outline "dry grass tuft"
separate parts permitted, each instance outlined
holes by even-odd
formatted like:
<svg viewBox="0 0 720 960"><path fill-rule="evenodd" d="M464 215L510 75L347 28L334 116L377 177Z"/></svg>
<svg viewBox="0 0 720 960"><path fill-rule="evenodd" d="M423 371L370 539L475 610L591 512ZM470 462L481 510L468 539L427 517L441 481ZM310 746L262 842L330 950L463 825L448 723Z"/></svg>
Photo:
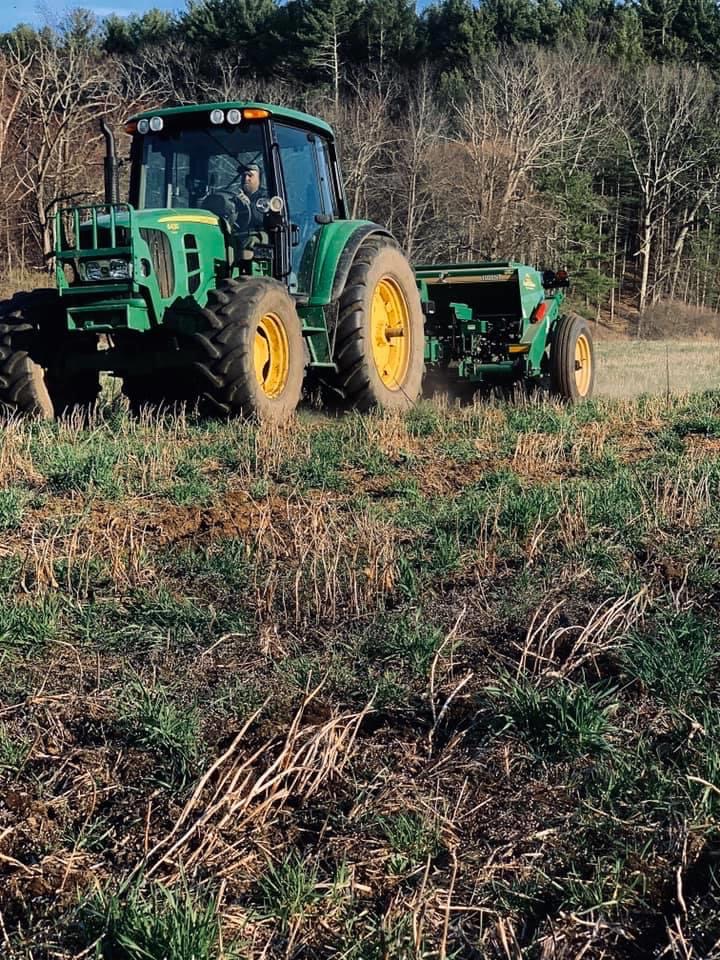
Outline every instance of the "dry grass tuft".
<svg viewBox="0 0 720 960"><path fill-rule="evenodd" d="M322 688L321 684L306 694L283 738L274 737L248 752L246 743L248 731L260 712L256 711L246 722L223 753L204 772L170 831L151 848L132 874L141 873L147 878L162 869L176 878L201 870L223 878L230 877L246 860L246 835L249 830L261 832L268 822L277 820L290 804L309 800L324 786L340 777L352 754L359 727L370 709L370 703L355 714L337 714L321 724L306 723L306 716ZM152 829L148 815L148 832Z"/></svg>

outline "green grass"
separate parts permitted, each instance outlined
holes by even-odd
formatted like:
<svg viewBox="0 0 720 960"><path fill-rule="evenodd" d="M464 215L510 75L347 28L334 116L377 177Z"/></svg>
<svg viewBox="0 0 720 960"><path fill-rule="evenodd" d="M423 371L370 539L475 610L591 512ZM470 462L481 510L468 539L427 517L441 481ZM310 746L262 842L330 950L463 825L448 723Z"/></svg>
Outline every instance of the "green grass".
<svg viewBox="0 0 720 960"><path fill-rule="evenodd" d="M210 899L203 900L192 895L187 886L176 889L153 883L146 891L137 885L124 894L100 893L87 903L83 910L83 918L91 936L98 941L98 955L107 960L208 960L217 960L222 944L220 921L214 902ZM222 955L230 960L234 953L225 948Z"/></svg>
<svg viewBox="0 0 720 960"><path fill-rule="evenodd" d="M62 441L47 444L36 451L36 460L40 469L45 476L52 490L58 492L81 492L96 491L105 496L115 497L121 493L115 473L115 468L121 453L99 435L90 435L87 439L78 444Z"/></svg>
<svg viewBox="0 0 720 960"><path fill-rule="evenodd" d="M576 684L565 681L556 681L542 685L531 679L506 676L501 683L486 690L496 722L501 723L501 732L511 733L525 743L540 757L547 760L562 760L608 753L612 750L611 738L613 727L610 716L616 706L611 695L607 690L595 690L582 683Z"/></svg>
<svg viewBox="0 0 720 960"><path fill-rule="evenodd" d="M16 654L36 652L57 636L60 630L62 603L61 597L57 595L50 595L41 599L22 602L6 599L0 599L0 653Z"/></svg>
<svg viewBox="0 0 720 960"><path fill-rule="evenodd" d="M389 867L391 873L400 874L416 867L438 854L441 848L441 840L439 824L426 814L411 812L379 817L379 825L391 851Z"/></svg>
<svg viewBox="0 0 720 960"><path fill-rule="evenodd" d="M169 690L158 684L148 687L136 680L124 689L118 703L118 716L119 724L132 743L154 754L156 758L155 775L159 782L183 788L198 770L202 749L197 711L172 701Z"/></svg>
<svg viewBox="0 0 720 960"><path fill-rule="evenodd" d="M253 567L252 547L248 541L240 538L227 538L221 537L204 547L188 547L169 553L167 565L169 571L194 578L212 581L219 586L224 585L233 590L240 590L247 586Z"/></svg>
<svg viewBox="0 0 720 960"><path fill-rule="evenodd" d="M322 898L323 894L319 889L319 878L317 869L301 859L296 852L292 852L277 864L270 864L257 882L258 900L258 916L274 918L278 923L281 932L286 931L292 923L302 919Z"/></svg>
<svg viewBox="0 0 720 960"><path fill-rule="evenodd" d="M17 528L22 521L25 510L25 505L27 498L25 492L19 489L13 487L0 490L0 531L8 531Z"/></svg>
<svg viewBox="0 0 720 960"><path fill-rule="evenodd" d="M443 640L442 632L427 622L420 612L399 617L385 617L370 624L360 642L360 649L369 661L400 664L405 666L414 674L422 674L426 672L438 648Z"/></svg>
<svg viewBox="0 0 720 960"><path fill-rule="evenodd" d="M5 725L0 722L0 774L15 775L21 773L32 747L32 741L26 736L21 734L15 735L11 734Z"/></svg>
<svg viewBox="0 0 720 960"><path fill-rule="evenodd" d="M202 601L199 597L177 596L162 582L155 590L138 589L120 603L88 603L76 613L76 622L85 643L102 649L141 654L168 646L192 648L202 644L208 644L226 634L245 634L248 628L244 613L233 604L232 609L218 610Z"/></svg>
<svg viewBox="0 0 720 960"><path fill-rule="evenodd" d="M626 676L636 679L660 699L673 706L686 707L699 695L706 693L716 667L719 652L716 641L705 622L694 613L669 615L657 619L646 630L631 636L621 652Z"/></svg>
<svg viewBox="0 0 720 960"><path fill-rule="evenodd" d="M279 473L279 479L304 491L316 489L339 491L346 488L346 481L343 476L341 470L346 461L347 451L342 429L322 428L310 434L307 455L298 458L290 459L283 464Z"/></svg>

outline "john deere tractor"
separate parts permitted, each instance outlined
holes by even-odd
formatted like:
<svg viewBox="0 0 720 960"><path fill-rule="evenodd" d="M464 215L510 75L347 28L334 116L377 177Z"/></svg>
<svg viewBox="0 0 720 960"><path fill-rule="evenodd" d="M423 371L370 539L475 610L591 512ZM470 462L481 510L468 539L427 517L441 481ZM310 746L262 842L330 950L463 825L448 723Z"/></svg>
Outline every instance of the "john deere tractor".
<svg viewBox="0 0 720 960"><path fill-rule="evenodd" d="M133 116L125 128L131 134L129 199L120 202L114 136L105 124L105 203L59 209L55 216L56 289L19 293L0 306L0 406L45 417L92 406L98 395L101 370L120 376L131 406L184 402L220 413L274 420L286 418L299 404L304 383L311 379L350 407L405 409L420 395L426 370L474 387L521 380L543 382L571 400L588 396L593 388L592 340L583 322L560 315L562 279L511 263L411 267L390 233L377 223L349 219L332 129L316 117L276 106L233 102L160 109Z"/></svg>

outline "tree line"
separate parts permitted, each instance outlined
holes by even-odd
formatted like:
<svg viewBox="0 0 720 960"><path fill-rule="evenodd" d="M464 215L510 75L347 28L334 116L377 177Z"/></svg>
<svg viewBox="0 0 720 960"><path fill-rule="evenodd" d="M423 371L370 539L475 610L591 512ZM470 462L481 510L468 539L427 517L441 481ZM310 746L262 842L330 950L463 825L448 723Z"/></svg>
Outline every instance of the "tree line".
<svg viewBox="0 0 720 960"><path fill-rule="evenodd" d="M510 258L572 270L576 294L592 313L618 316L632 302L641 320L660 299L716 311L720 308L720 99L715 60L720 56L720 12L711 0L487 0L474 7L466 0L443 0L418 12L410 0L289 0L194 0L176 17L156 10L140 16L96 18L81 8L41 31L21 26L0 38L0 236L7 270L43 265L51 249L51 217L57 203L90 202L102 192L100 115L107 116L119 135L130 112L159 104L251 98L293 106L325 117L338 133L351 215L387 223L415 262Z"/></svg>

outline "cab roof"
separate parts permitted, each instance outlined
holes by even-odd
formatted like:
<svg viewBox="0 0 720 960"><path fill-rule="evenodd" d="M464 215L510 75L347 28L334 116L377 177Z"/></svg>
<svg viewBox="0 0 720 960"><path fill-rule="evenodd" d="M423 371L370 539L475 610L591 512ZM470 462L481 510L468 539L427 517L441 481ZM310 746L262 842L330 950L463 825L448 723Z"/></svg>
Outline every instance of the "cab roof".
<svg viewBox="0 0 720 960"><path fill-rule="evenodd" d="M129 119L134 121L155 116L171 116L207 112L217 109L227 110L232 109L255 108L267 110L272 118L277 118L317 130L335 139L333 131L328 124L316 117L300 111L261 102L251 101L225 101L152 109L135 114Z"/></svg>

